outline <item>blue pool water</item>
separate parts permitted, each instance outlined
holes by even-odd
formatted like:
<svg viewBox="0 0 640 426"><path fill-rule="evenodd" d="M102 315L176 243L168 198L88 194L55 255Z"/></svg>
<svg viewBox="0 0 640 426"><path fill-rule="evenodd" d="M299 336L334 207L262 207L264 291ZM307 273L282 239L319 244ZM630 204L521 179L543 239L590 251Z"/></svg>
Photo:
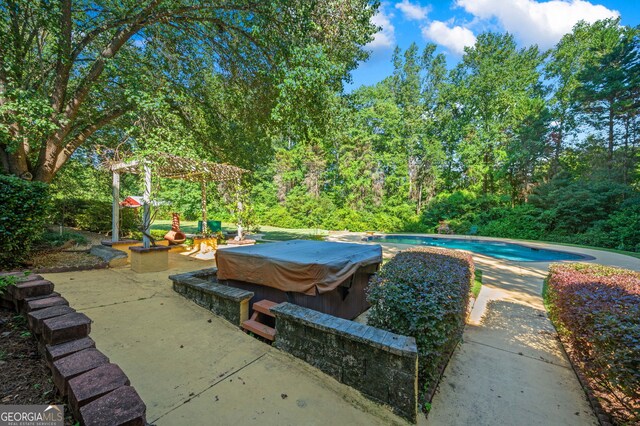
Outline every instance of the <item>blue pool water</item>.
<svg viewBox="0 0 640 426"><path fill-rule="evenodd" d="M558 261L565 260L583 260L588 257L577 254L560 251L545 249L540 249L518 244L495 241L491 241L472 239L459 239L432 237L401 235L387 235L381 236L368 237L372 241L379 241L379 242L434 246L452 249L461 249L496 258L524 262Z"/></svg>

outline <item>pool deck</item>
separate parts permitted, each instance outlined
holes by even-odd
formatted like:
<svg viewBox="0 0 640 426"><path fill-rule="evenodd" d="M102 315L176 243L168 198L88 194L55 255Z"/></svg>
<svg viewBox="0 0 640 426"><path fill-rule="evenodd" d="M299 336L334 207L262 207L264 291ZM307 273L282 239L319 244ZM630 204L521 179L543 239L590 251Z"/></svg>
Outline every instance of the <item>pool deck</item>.
<svg viewBox="0 0 640 426"><path fill-rule="evenodd" d="M168 275L212 267L213 261L200 261L171 252L168 271L136 274L127 267L76 272L41 274L55 284L55 289L70 301L71 306L89 316L93 321L91 335L100 350L123 369L147 406L147 422L156 425L321 425L327 424L372 425L402 425L407 423L383 407L365 398L355 390L338 382L302 361L257 340L226 321L174 292Z"/></svg>
<svg viewBox="0 0 640 426"><path fill-rule="evenodd" d="M483 270L483 287L473 307L461 344L454 353L432 402L432 408L426 423L430 425L595 425L599 424L573 371L556 337L556 332L547 316L541 295L543 280L547 273L550 262L517 262L501 260L472 253L477 268ZM587 255L593 258L583 261L622 267L640 271L640 259L610 252L557 245L499 239L503 241ZM391 244L382 242L386 259L411 246L404 244ZM361 241L364 234L346 233L331 236L332 241Z"/></svg>

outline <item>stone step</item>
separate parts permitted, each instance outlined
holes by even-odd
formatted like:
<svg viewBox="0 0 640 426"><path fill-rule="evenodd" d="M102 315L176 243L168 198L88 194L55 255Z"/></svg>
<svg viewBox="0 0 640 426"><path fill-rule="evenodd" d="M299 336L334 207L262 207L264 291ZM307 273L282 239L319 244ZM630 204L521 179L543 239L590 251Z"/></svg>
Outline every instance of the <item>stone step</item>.
<svg viewBox="0 0 640 426"><path fill-rule="evenodd" d="M273 341L275 337L276 330L273 328L255 320L250 319L243 322L242 327L246 331L252 332L268 340Z"/></svg>

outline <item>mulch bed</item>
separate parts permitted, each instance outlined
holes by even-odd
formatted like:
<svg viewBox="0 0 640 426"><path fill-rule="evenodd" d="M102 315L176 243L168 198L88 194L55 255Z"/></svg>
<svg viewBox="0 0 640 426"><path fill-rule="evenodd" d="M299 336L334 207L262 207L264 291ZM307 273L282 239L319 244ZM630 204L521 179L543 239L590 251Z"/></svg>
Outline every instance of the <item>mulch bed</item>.
<svg viewBox="0 0 640 426"><path fill-rule="evenodd" d="M48 404L65 405L65 425L73 425L74 421L67 406L60 395L58 395L52 380L52 374L44 361L38 352L36 340L30 333L27 327L26 318L6 309L0 309L0 370L2 374L2 380L0 380L0 404L15 405L35 404L39 405Z"/></svg>

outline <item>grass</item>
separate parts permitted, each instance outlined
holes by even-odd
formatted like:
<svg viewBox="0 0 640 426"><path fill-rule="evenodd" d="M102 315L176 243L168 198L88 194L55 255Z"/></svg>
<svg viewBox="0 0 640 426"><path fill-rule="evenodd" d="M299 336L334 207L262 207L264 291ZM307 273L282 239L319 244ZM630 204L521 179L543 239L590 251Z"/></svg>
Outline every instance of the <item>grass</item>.
<svg viewBox="0 0 640 426"><path fill-rule="evenodd" d="M473 295L474 298L477 299L481 289L482 285L482 274L483 276L482 270L476 269L475 271L475 275L474 282L472 286L471 291Z"/></svg>
<svg viewBox="0 0 640 426"><path fill-rule="evenodd" d="M268 226L260 226L259 231L254 233L263 234L263 240L268 241L283 241L295 239L308 239L321 240L328 235L328 231L319 229L303 228L305 229L293 229ZM180 225L181 230L186 233L197 233L197 221L182 221ZM171 230L171 220L157 220L151 225L151 230ZM222 222L222 232L233 231L237 229L235 224Z"/></svg>
<svg viewBox="0 0 640 426"><path fill-rule="evenodd" d="M640 259L640 253L636 252L632 252L621 250L616 249L599 247L583 245L567 243L563 243L548 241L528 240L524 240L527 241L542 243L546 243L565 246L581 248L597 250L611 252L621 254Z"/></svg>

